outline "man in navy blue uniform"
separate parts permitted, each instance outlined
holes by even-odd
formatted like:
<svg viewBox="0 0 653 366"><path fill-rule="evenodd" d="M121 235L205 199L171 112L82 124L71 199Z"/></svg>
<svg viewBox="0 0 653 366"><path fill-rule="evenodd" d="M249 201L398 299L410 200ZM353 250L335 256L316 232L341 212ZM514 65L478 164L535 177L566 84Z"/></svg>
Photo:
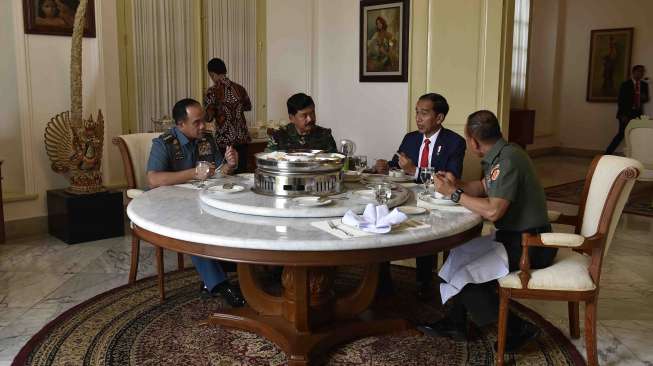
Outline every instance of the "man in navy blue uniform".
<svg viewBox="0 0 653 366"><path fill-rule="evenodd" d="M418 129L405 135L397 152L391 161L378 160L375 165L375 169L378 173L387 174L390 168L401 168L406 174L413 175L417 180L421 168L432 167L437 171L448 171L453 173L457 178L461 177L466 146L465 139L456 133L442 126L450 107L442 95L435 93L429 93L420 97L416 105L416 122ZM435 265L435 255L431 255L417 258L417 265L418 297L422 300L428 300L435 294L432 282L433 276L432 272ZM389 278L383 278L382 287L389 286ZM389 271L382 269L382 277L389 277Z"/></svg>
<svg viewBox="0 0 653 366"><path fill-rule="evenodd" d="M150 188L184 183L196 177L195 166L198 161L207 161L213 164L207 176L213 175L218 166L223 174L232 174L238 164L238 155L234 148L228 147L223 157L216 145L214 138L204 130L204 111L200 103L192 99L182 99L175 104L172 112L176 125L158 137L154 139L148 161L147 172L148 181ZM202 293L207 296L214 295L221 295L231 306L238 307L243 306L245 302L238 288L229 283L221 266L218 261L192 255L191 259L203 282ZM178 214L183 215L183 211Z"/></svg>

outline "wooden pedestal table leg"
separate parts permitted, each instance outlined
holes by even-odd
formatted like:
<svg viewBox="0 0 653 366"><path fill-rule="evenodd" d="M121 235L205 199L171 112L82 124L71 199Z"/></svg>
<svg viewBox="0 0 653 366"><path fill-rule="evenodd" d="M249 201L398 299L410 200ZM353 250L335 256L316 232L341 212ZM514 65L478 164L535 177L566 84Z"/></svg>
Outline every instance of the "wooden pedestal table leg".
<svg viewBox="0 0 653 366"><path fill-rule="evenodd" d="M308 365L313 357L326 353L334 345L358 338L409 329L410 325L406 321L399 319L375 319L372 313L366 310L372 302L378 281L378 265L371 265L367 267L361 283L353 293L341 299L336 299L333 289L335 267L285 267L282 277L283 296L273 296L266 293L253 275L253 265L238 263L238 272L241 289L249 305L238 309L230 309L210 315L208 324L217 324L254 332L272 341L288 355L290 365Z"/></svg>

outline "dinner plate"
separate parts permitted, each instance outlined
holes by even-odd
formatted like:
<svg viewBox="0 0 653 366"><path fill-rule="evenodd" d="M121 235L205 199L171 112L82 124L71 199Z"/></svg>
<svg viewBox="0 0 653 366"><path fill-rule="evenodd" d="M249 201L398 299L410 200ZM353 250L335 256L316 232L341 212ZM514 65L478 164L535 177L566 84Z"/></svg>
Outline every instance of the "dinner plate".
<svg viewBox="0 0 653 366"><path fill-rule="evenodd" d="M414 177L409 175L395 176L390 176L390 175L386 178L390 181L400 183L411 182L415 180L415 178Z"/></svg>
<svg viewBox="0 0 653 366"><path fill-rule="evenodd" d="M353 194L361 197L371 199L375 199L375 195L374 190L370 189L366 190L357 190L353 192Z"/></svg>
<svg viewBox="0 0 653 366"><path fill-rule="evenodd" d="M387 182L389 177L388 175L376 174L363 174L363 180L369 183L376 183Z"/></svg>
<svg viewBox="0 0 653 366"><path fill-rule="evenodd" d="M212 192L227 193L234 193L242 191L245 189L243 186L237 185L233 185L233 187L228 189L224 189L224 184L220 184L218 185L212 186L208 188L207 189L207 190Z"/></svg>
<svg viewBox="0 0 653 366"><path fill-rule="evenodd" d="M254 173L240 173L235 175L238 177L240 177L246 179L254 179Z"/></svg>
<svg viewBox="0 0 653 366"><path fill-rule="evenodd" d="M292 199L293 202L300 206L312 207L315 206L322 206L327 205L334 201L330 200L332 199L328 199L321 201L320 198L322 197L297 197Z"/></svg>
<svg viewBox="0 0 653 366"><path fill-rule="evenodd" d="M396 208L403 213L409 215L416 215L421 214L426 212L426 209L422 207L412 206L401 206Z"/></svg>

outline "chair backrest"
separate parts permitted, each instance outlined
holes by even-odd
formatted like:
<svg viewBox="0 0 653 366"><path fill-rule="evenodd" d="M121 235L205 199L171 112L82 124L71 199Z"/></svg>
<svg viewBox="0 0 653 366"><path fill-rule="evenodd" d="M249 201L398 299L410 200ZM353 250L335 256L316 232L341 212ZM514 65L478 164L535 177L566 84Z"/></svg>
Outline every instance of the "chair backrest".
<svg viewBox="0 0 653 366"><path fill-rule="evenodd" d="M644 165L645 169L653 169L653 120L641 120L638 119L630 121L625 131L626 151L628 156L639 161Z"/></svg>
<svg viewBox="0 0 653 366"><path fill-rule="evenodd" d="M588 173L581 203L580 212L579 233L587 238L599 233L606 235L602 253L607 252L612 241L615 229L636 179L643 170L642 164L634 159L610 155L603 155L594 159Z"/></svg>
<svg viewBox="0 0 653 366"><path fill-rule="evenodd" d="M146 170L153 139L159 136L161 133L137 133L135 134L121 135L114 138L112 142L119 147L122 156L126 179L128 184L128 188L133 189L143 189L148 187L147 174Z"/></svg>

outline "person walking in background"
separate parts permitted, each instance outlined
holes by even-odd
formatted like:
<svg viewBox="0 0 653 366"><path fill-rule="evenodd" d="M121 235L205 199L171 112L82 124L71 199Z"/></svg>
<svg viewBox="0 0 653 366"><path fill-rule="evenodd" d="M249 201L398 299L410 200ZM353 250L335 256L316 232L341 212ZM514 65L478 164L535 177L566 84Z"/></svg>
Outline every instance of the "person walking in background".
<svg viewBox="0 0 653 366"><path fill-rule="evenodd" d="M248 130L244 112L252 110L252 104L245 88L226 77L227 69L225 64L220 58L213 58L207 63L207 68L214 85L207 89L203 102L206 114L207 129L213 132L220 151L224 153L229 145L234 147L240 157L236 172L240 173L246 170L247 158L247 144L251 141Z"/></svg>
<svg viewBox="0 0 653 366"><path fill-rule="evenodd" d="M607 148L605 153L609 155L614 153L614 152L623 139L626 127L630 120L640 117L643 113L643 104L649 102L649 92L648 83L643 80L646 68L642 65L635 65L632 69L632 78L623 82L620 87L618 98L618 108L616 116L619 124L618 128L618 132Z"/></svg>

